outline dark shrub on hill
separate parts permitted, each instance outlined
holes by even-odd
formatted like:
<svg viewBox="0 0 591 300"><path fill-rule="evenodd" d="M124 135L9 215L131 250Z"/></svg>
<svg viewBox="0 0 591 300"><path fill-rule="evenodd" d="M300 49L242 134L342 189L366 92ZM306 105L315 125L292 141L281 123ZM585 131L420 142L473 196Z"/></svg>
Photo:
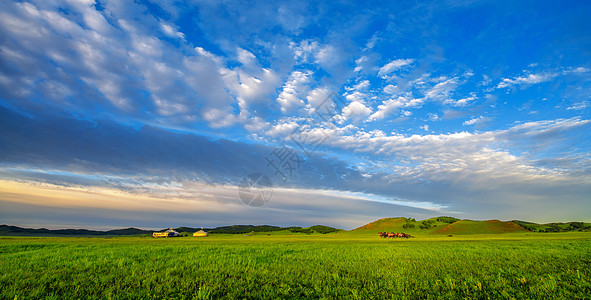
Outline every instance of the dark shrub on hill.
<svg viewBox="0 0 591 300"><path fill-rule="evenodd" d="M420 229L428 229L432 227L436 227L433 225L434 221L432 220L424 220L424 222L423 220L419 226Z"/></svg>
<svg viewBox="0 0 591 300"><path fill-rule="evenodd" d="M407 223L403 225L403 228L406 229L410 229L415 227L415 225L411 223Z"/></svg>
<svg viewBox="0 0 591 300"><path fill-rule="evenodd" d="M237 234L241 234L253 232L266 232L279 231L284 229L278 226L262 225L255 226L253 225L234 225L228 226L218 227L214 229L210 230L210 233L214 233Z"/></svg>
<svg viewBox="0 0 591 300"><path fill-rule="evenodd" d="M551 226L547 228L546 227L545 232L559 232L563 231L559 224L553 223L549 225Z"/></svg>
<svg viewBox="0 0 591 300"><path fill-rule="evenodd" d="M439 222L448 223L450 224L458 221L461 220L453 217L444 216L440 216L442 217L438 217L437 220Z"/></svg>
<svg viewBox="0 0 591 300"><path fill-rule="evenodd" d="M316 225L309 228L318 233L325 234L339 231L339 229L333 228L328 226L320 225Z"/></svg>
<svg viewBox="0 0 591 300"><path fill-rule="evenodd" d="M314 230L307 228L296 227L289 230L294 233L299 233L312 234Z"/></svg>
<svg viewBox="0 0 591 300"><path fill-rule="evenodd" d="M583 222L573 222L569 223L569 229L574 230L576 230L585 228L585 226Z"/></svg>

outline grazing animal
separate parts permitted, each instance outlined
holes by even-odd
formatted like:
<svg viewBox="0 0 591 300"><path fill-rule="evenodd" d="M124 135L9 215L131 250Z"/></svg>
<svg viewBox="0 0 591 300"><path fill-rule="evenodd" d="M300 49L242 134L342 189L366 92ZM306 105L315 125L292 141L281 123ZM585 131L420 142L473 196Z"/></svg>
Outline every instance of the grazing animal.
<svg viewBox="0 0 591 300"><path fill-rule="evenodd" d="M401 233L396 232L398 233L390 232L391 233L385 232L378 232L380 238L389 238L391 239L396 237L397 238L409 238L413 237L409 234Z"/></svg>

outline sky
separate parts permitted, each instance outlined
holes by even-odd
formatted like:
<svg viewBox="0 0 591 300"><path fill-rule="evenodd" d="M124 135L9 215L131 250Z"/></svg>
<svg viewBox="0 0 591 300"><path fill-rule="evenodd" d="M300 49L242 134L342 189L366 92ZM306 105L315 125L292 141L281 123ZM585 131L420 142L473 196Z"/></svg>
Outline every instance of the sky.
<svg viewBox="0 0 591 300"><path fill-rule="evenodd" d="M209 227L237 224L265 224L283 226L308 226L320 224L351 230L379 218L405 216L420 219L444 215L470 219L528 220L536 222L591 221L591 25L591 3L586 1L212 1L186 1L0 0L0 223L30 227L107 229L127 227L158 228L182 226Z"/></svg>

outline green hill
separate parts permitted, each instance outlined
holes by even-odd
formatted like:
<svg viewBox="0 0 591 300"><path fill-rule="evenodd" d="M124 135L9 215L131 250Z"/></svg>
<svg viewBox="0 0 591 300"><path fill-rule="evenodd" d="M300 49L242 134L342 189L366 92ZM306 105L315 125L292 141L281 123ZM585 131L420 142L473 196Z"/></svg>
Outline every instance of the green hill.
<svg viewBox="0 0 591 300"><path fill-rule="evenodd" d="M437 229L432 234L495 234L517 232L528 232L528 230L511 221L504 222L497 220L480 221L464 220L460 220Z"/></svg>
<svg viewBox="0 0 591 300"><path fill-rule="evenodd" d="M402 217L395 218L383 218L362 226L351 231L370 231L374 232L383 231L390 231L401 230L403 225L405 224L406 218Z"/></svg>
<svg viewBox="0 0 591 300"><path fill-rule="evenodd" d="M384 218L362 226L351 231L353 233L367 233L388 232L403 232L411 234L423 233L430 233L439 228L448 225L449 223L457 221L458 219L450 217L437 217L418 221L413 218L398 217L396 218Z"/></svg>
<svg viewBox="0 0 591 300"><path fill-rule="evenodd" d="M511 221L505 222L497 220L479 221L465 220L461 220L451 217L438 217L417 221L411 218L397 217L399 218L383 218L352 230L355 233L363 233L392 232L403 232L413 234L493 234L515 232L527 232L527 229Z"/></svg>

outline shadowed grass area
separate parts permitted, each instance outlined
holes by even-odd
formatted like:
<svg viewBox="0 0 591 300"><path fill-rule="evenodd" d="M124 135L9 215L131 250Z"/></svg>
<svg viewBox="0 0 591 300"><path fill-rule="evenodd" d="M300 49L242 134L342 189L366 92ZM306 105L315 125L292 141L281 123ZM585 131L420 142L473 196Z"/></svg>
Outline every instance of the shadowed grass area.
<svg viewBox="0 0 591 300"><path fill-rule="evenodd" d="M270 299L293 298L362 299L377 298L586 298L591 292L591 233L477 235L419 237L412 239L379 239L376 234L354 234L340 232L324 235L221 235L204 238L181 238L159 239L132 237L106 238L0 238L0 299L15 299L45 298L49 299L100 298L174 299L261 298Z"/></svg>

